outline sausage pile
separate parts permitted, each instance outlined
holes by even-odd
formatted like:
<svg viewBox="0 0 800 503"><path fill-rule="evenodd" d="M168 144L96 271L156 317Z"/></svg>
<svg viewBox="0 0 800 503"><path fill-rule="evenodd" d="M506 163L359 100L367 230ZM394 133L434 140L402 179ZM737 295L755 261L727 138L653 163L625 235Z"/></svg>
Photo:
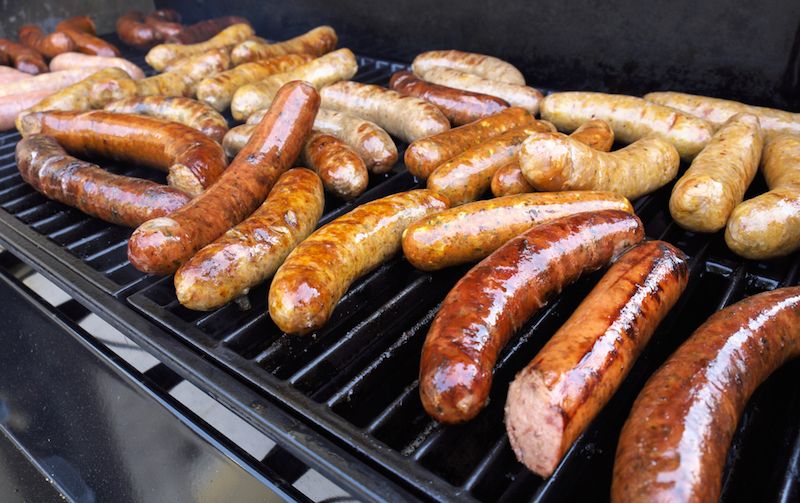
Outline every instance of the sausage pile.
<svg viewBox="0 0 800 503"><path fill-rule="evenodd" d="M129 261L142 272L173 276L177 299L190 310L214 310L245 295L255 286L269 280L268 310L277 328L298 336L323 329L352 283L400 253L413 267L432 272L459 265L473 265L444 299L430 327L420 357L419 392L424 411L441 423L460 423L477 417L488 401L497 357L518 330L562 289L592 271L606 269L600 281L509 387L504 420L516 457L538 475L549 476L578 437L606 405L688 283L688 256L669 243L648 240L630 202L675 181L682 161L690 164L673 186L668 208L677 224L694 232L722 232L730 249L745 258L764 259L788 255L800 249L800 115L718 99L668 92L637 97L589 92L558 92L543 97L512 64L491 56L452 50L430 51L416 56L410 70L394 73L387 87L356 82L358 60L348 48L338 48L335 29L324 25L277 44L257 37L248 21L231 16L185 26L177 12L160 9L149 14L130 12L118 18L117 31L124 44L147 51L146 62L159 73L149 77L96 35L93 21L85 16L64 20L51 35L32 25L20 29L20 44L0 39L0 61L16 68L0 67L0 125L23 133L16 152L21 177L43 195L115 224L135 227L128 244ZM775 368L800 352L800 289L786 288L752 297L711 317L651 379L634 406L619 443L612 495L614 501L716 499L727 447L748 396ZM406 144L404 165L425 187L363 203L318 229L327 196L357 202L372 178L392 170L400 157L396 141ZM166 172L166 184L120 176L73 156L131 162ZM760 166L770 191L745 201L744 197ZM701 422L687 416L699 403L711 419ZM222 114L228 111L240 124L230 129Z"/></svg>

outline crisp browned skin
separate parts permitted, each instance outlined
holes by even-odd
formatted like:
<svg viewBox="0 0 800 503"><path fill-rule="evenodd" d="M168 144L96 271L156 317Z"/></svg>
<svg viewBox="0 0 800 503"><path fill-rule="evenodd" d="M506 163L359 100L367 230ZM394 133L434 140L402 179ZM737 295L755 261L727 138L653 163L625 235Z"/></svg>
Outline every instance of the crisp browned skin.
<svg viewBox="0 0 800 503"><path fill-rule="evenodd" d="M234 47L231 54L235 65L286 54L308 54L318 57L334 50L338 42L338 38L334 29L329 26L320 26L289 40L277 43L270 44L263 40L247 40Z"/></svg>
<svg viewBox="0 0 800 503"><path fill-rule="evenodd" d="M37 51L6 39L0 39L0 51L8 55L13 63L13 65L16 69L32 75L47 72L48 68L41 54Z"/></svg>
<svg viewBox="0 0 800 503"><path fill-rule="evenodd" d="M214 183L226 168L226 159L220 145L195 129L185 125L137 115L111 113L106 111L74 112L30 112L21 117L23 135L42 133L53 136L68 151L76 155L100 156L116 160L141 164L167 171L169 184L191 195L199 194Z"/></svg>
<svg viewBox="0 0 800 503"><path fill-rule="evenodd" d="M422 403L427 413L440 422L457 423L474 418L486 404L491 386L493 368L499 353L514 333L540 308L567 285L575 281L583 274L603 267L619 252L643 239L643 226L637 217L617 209L566 216L534 227L512 239L470 270L446 296L429 330L422 351L419 382Z"/></svg>
<svg viewBox="0 0 800 503"><path fill-rule="evenodd" d="M78 69L53 72L33 76L26 74L29 78L12 82L0 84L0 96L9 96L40 91L47 91L52 94L73 84L82 80L96 72L94 69L78 68Z"/></svg>
<svg viewBox="0 0 800 503"><path fill-rule="evenodd" d="M435 67L443 67L467 73L473 74L488 80L518 85L525 85L525 79L521 72L511 64L491 56L454 50L438 50L424 52L415 57L412 66L414 73L421 74Z"/></svg>
<svg viewBox="0 0 800 503"><path fill-rule="evenodd" d="M301 154L301 160L302 164L314 170L322 180L325 189L337 197L346 200L352 200L362 193L367 187L369 180L369 174L363 161L354 150L333 136L316 131L312 131L305 144Z"/></svg>
<svg viewBox="0 0 800 503"><path fill-rule="evenodd" d="M508 103L501 99L493 96L470 92L430 83L416 77L413 73L406 71L394 73L390 81L390 88L403 95L417 97L429 102L439 108L454 126L464 125L497 113L509 107Z"/></svg>
<svg viewBox="0 0 800 503"><path fill-rule="evenodd" d="M446 196L454 207L476 200L489 189L492 178L499 168L515 160L522 144L529 136L535 133L545 131L554 131L551 124L543 122L535 121L528 126L513 130L491 139L454 157L437 167L427 180L427 188Z"/></svg>
<svg viewBox="0 0 800 503"><path fill-rule="evenodd" d="M224 305L273 275L289 253L293 249L313 231L322 213L324 205L323 187L319 177L309 170L299 168L289 170L280 177L264 202L251 216L199 251L176 272L174 281L177 298L186 307L197 310L210 310Z"/></svg>
<svg viewBox="0 0 800 503"><path fill-rule="evenodd" d="M124 70L132 79L140 79L144 78L144 73L138 66L123 58L114 58L89 55L73 52L60 54L51 60L49 66L51 72L61 71L75 69L93 69L95 72L108 67L116 67Z"/></svg>
<svg viewBox="0 0 800 503"><path fill-rule="evenodd" d="M447 207L446 199L425 189L391 195L362 205L319 229L294 249L274 277L269 294L269 313L276 325L285 332L303 334L317 330L324 326L340 299L355 280L374 269L400 251L402 231L409 225L417 220Z"/></svg>
<svg viewBox="0 0 800 503"><path fill-rule="evenodd" d="M20 113L35 105L50 95L53 91L45 90L37 90L39 91L24 92L0 97L0 132L14 128L15 122Z"/></svg>
<svg viewBox="0 0 800 503"><path fill-rule="evenodd" d="M229 69L231 65L231 61L227 50L223 49L211 49L204 52L178 61L166 67L165 72L159 75L140 81L140 85L149 80L154 80L171 74L180 77L186 87L185 96L194 97L199 83L204 79ZM140 87L140 95L144 95L143 94Z"/></svg>
<svg viewBox="0 0 800 503"><path fill-rule="evenodd" d="M412 142L407 149L404 156L405 163L409 171L418 178L426 179L439 165L465 151L511 130L534 124L535 120L529 112L521 108L513 107L470 124L451 129L442 133Z"/></svg>
<svg viewBox="0 0 800 503"><path fill-rule="evenodd" d="M146 180L112 174L93 164L68 156L52 136L32 135L21 140L16 147L17 166L23 179L46 197L77 208L85 213L115 224L134 227L152 218L167 215L182 207L190 200L189 196L175 189Z"/></svg>
<svg viewBox="0 0 800 503"><path fill-rule="evenodd" d="M82 53L87 54L108 57L119 57L121 54L118 48L94 35L73 29L64 29L57 31L67 35L73 42L77 50Z"/></svg>
<svg viewBox="0 0 800 503"><path fill-rule="evenodd" d="M198 55L213 49L226 49L245 40L254 35L254 31L249 24L242 23L229 26L207 41L194 44L161 44L154 47L148 52L145 58L146 62L158 71L162 71L169 65L179 59Z"/></svg>
<svg viewBox="0 0 800 503"><path fill-rule="evenodd" d="M616 503L630 503L660 501L679 501L693 503L719 501L722 475L729 446L744 408L753 391L777 368L800 352L800 287L779 289L755 295L714 314L692 334L649 380L639 395L623 428L617 449L610 499Z"/></svg>
<svg viewBox="0 0 800 503"><path fill-rule="evenodd" d="M183 29L183 25L180 24L181 16L177 11L170 9L160 9L150 12L145 18L146 24L150 26L164 39L170 37L179 35Z"/></svg>
<svg viewBox="0 0 800 503"><path fill-rule="evenodd" d="M69 36L63 33L56 32L46 35L40 27L33 25L23 25L18 32L18 38L21 44L39 52L49 59L54 57L62 53L72 51L76 48L75 44Z"/></svg>
<svg viewBox="0 0 800 503"><path fill-rule="evenodd" d="M148 49L164 40L164 36L160 33L152 26L145 23L145 17L143 13L138 11L129 11L118 18L116 22L116 31L122 42L129 46L139 49Z"/></svg>
<svg viewBox="0 0 800 503"><path fill-rule="evenodd" d="M596 150L606 152L610 151L615 139L613 130L608 123L600 119L591 119L583 124L570 135L570 137Z"/></svg>
<svg viewBox="0 0 800 503"><path fill-rule="evenodd" d="M238 16L222 16L222 17L205 20L191 25L184 26L182 31L176 35L168 37L166 41L169 43L184 44L195 44L209 40L223 30L235 24L250 24L246 19Z"/></svg>
<svg viewBox="0 0 800 503"><path fill-rule="evenodd" d="M761 160L761 169L770 190L763 194L743 202L736 206L728 221L725 234L725 240L731 250L745 258L761 260L788 255L800 248L800 137L793 135L774 135L764 148Z"/></svg>
<svg viewBox="0 0 800 503"><path fill-rule="evenodd" d="M150 220L138 228L129 239L128 256L134 267L145 272L157 274L169 274L175 271L197 251L243 220L262 204L278 177L292 165L300 151L306 136L310 132L319 103L319 94L310 86L302 82L293 82L286 85L276 97L270 110L246 146L237 156L216 183L182 209L168 217Z"/></svg>
<svg viewBox="0 0 800 503"><path fill-rule="evenodd" d="M687 257L679 250L664 241L651 241L640 244L624 254L608 271L593 290L540 351L525 369L519 372L509 388L505 411L505 423L511 445L519 461L542 477L550 476L569 448L615 393L660 323L680 297L688 281Z"/></svg>
<svg viewBox="0 0 800 503"><path fill-rule="evenodd" d="M97 35L96 26L93 20L89 16L79 15L62 20L56 25L55 30L57 32L68 30L73 30L93 35Z"/></svg>
<svg viewBox="0 0 800 503"><path fill-rule="evenodd" d="M312 56L305 54L289 54L243 64L231 69L209 77L201 81L197 87L197 98L213 107L220 112L228 108L237 89L243 86L266 78L272 75L284 73L311 61Z"/></svg>
<svg viewBox="0 0 800 503"><path fill-rule="evenodd" d="M133 97L110 103L105 107L106 111L117 113L144 115L182 124L196 129L220 144L228 129L227 120L210 106L189 98L179 97L151 96L148 97Z"/></svg>
<svg viewBox="0 0 800 503"><path fill-rule="evenodd" d="M614 193L604 192L576 191L572 192L561 192L522 194L474 202L446 210L418 221L407 228L403 236L403 251L408 261L419 269L431 271L460 264L478 261L488 256L509 240L534 226L573 214L604 210L620 210L633 214L633 207L627 199Z"/></svg>
<svg viewBox="0 0 800 503"><path fill-rule="evenodd" d="M763 145L763 135L757 116L749 114L737 114L716 132L709 143L695 158L688 169L674 185L669 202L669 208L672 218L682 227L695 232L715 232L724 228L736 205L742 202L745 192L756 175Z"/></svg>

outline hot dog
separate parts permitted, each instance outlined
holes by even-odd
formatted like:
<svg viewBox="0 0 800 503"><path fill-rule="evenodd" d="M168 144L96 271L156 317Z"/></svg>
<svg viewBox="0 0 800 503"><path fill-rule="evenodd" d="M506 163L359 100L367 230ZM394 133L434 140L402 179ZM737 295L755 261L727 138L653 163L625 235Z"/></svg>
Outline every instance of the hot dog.
<svg viewBox="0 0 800 503"><path fill-rule="evenodd" d="M292 39L274 44L270 44L262 40L249 40L242 42L232 49L231 55L235 65L287 54L307 54L318 57L334 50L338 42L338 38L334 29L329 26L320 26Z"/></svg>
<svg viewBox="0 0 800 503"><path fill-rule="evenodd" d="M224 117L209 106L192 99L180 97L150 96L129 98L111 103L105 107L106 111L125 114L133 114L149 116L186 125L199 131L220 144L228 128L227 122Z"/></svg>
<svg viewBox="0 0 800 503"><path fill-rule="evenodd" d="M582 191L578 192L563 192L524 194L473 202L438 213L420 220L409 226L404 233L402 243L404 253L407 260L418 269L432 271L460 264L478 261L488 256L512 238L537 225L576 213L615 209L633 214L633 208L628 200L614 193Z"/></svg>
<svg viewBox="0 0 800 503"><path fill-rule="evenodd" d="M239 24L250 24L246 19L238 16L222 16L222 17L205 20L191 25L184 26L182 31L176 35L168 37L166 43L187 44L194 44L206 41L213 37L223 30L232 25Z"/></svg>
<svg viewBox="0 0 800 503"><path fill-rule="evenodd" d="M731 215L726 228L725 239L730 249L739 255L751 259L766 259L787 255L800 248L800 137L791 135L774 135L764 148L761 163L761 168L770 191L737 205Z"/></svg>
<svg viewBox="0 0 800 503"><path fill-rule="evenodd" d="M67 87L88 77L96 72L96 70L83 68L84 69L67 70L31 76L28 74L30 78L9 83L0 84L0 96L11 96L19 94L41 91L47 91L51 94Z"/></svg>
<svg viewBox="0 0 800 503"><path fill-rule="evenodd" d="M5 39L0 39L0 50L8 55L11 59L16 69L32 75L37 75L48 71L47 67L41 54L37 51Z"/></svg>
<svg viewBox="0 0 800 503"><path fill-rule="evenodd" d="M453 126L463 125L497 113L509 107L508 103L499 98L492 96L464 91L423 81L407 70L394 73L390 81L390 88L406 96L412 96L423 99L433 104L443 112Z"/></svg>
<svg viewBox="0 0 800 503"><path fill-rule="evenodd" d="M150 166L168 172L168 181L170 185L191 195L197 195L214 183L225 169L226 160L220 145L195 129L180 124L142 116L119 114L96 110L88 112L30 112L21 116L22 132L24 136L41 133L53 136L67 151L76 155L93 155Z"/></svg>
<svg viewBox="0 0 800 503"><path fill-rule="evenodd" d="M513 334L541 307L564 287L578 279L583 273L602 268L620 251L643 240L643 226L637 217L618 210L606 210L569 216L536 226L512 239L470 270L447 295L434 319L424 343L421 360L419 385L422 402L427 413L440 422L457 423L472 419L486 405L491 385L493 367L499 353Z"/></svg>
<svg viewBox="0 0 800 503"><path fill-rule="evenodd" d="M612 502L688 501L695 502L717 501L720 495L722 474L728 449L744 407L754 390L775 370L788 360L800 355L800 287L779 289L755 295L714 314L692 334L649 380L639 395L622 430L615 458L611 494Z"/></svg>
<svg viewBox="0 0 800 503"><path fill-rule="evenodd" d="M61 54L52 59L49 66L51 72L82 68L90 68L96 71L109 67L116 67L125 71L131 78L136 80L144 78L144 73L138 66L123 58L115 58L89 55L72 52Z"/></svg>
<svg viewBox="0 0 800 503"><path fill-rule="evenodd" d="M305 144L301 154L302 163L312 169L319 175L326 190L338 197L345 200L352 200L365 190L369 181L368 173L363 161L354 150L333 136L316 131L312 131Z"/></svg>
<svg viewBox="0 0 800 503"><path fill-rule="evenodd" d="M43 90L38 91L24 92L16 94L0 97L0 131L13 129L17 118L20 113L37 104L50 95L53 91Z"/></svg>
<svg viewBox="0 0 800 503"><path fill-rule="evenodd" d="M17 166L23 179L41 193L49 198L74 207L88 214L118 225L134 227L149 219L170 214L189 202L189 196L173 188L161 185L150 181L111 174L95 165L67 155L54 138L43 135L32 135L21 140L16 147Z"/></svg>
<svg viewBox="0 0 800 503"><path fill-rule="evenodd" d="M355 280L377 267L400 250L402 232L409 225L420 218L448 207L445 199L427 190L415 190L388 196L359 206L316 231L292 251L275 275L271 285L268 300L270 316L279 328L288 333L304 334L319 329L326 323L339 300Z"/></svg>
<svg viewBox="0 0 800 503"><path fill-rule="evenodd" d="M763 136L757 116L749 114L737 114L718 130L706 147L695 157L689 168L677 182L673 188L669 203L670 212L673 218L680 226L695 232L715 232L724 228L735 206L742 202L745 192L755 176L763 145Z"/></svg>
<svg viewBox="0 0 800 503"><path fill-rule="evenodd" d="M688 281L687 257L678 249L663 241L650 241L639 245L624 254L609 270L575 311L510 385L505 410L505 423L511 445L518 459L532 471L543 477L550 476L569 448L611 398L663 319L678 300Z"/></svg>
<svg viewBox="0 0 800 503"><path fill-rule="evenodd" d="M76 46L70 37L63 33L57 32L46 35L39 26L31 25L23 25L18 32L18 38L20 43L40 53L48 58L52 58L62 53L75 50Z"/></svg>
<svg viewBox="0 0 800 503"><path fill-rule="evenodd" d="M164 40L164 36L153 27L145 22L145 16L142 12L136 11L129 11L119 17L116 22L116 31L121 41L131 47L139 49L148 49Z"/></svg>
<svg viewBox="0 0 800 503"><path fill-rule="evenodd" d="M182 209L168 217L150 220L138 228L129 239L128 256L135 268L148 273L167 274L174 272L198 250L218 237L252 213L264 200L279 176L291 166L301 149L306 136L310 130L319 104L319 96L312 86L301 82L291 82L278 93L269 112L251 139L216 183Z"/></svg>
<svg viewBox="0 0 800 503"><path fill-rule="evenodd" d="M150 12L145 18L145 23L153 28L159 34L162 39L179 35L184 27L180 24L181 18L179 13L172 9L160 9Z"/></svg>
<svg viewBox="0 0 800 503"><path fill-rule="evenodd" d="M176 271L174 282L177 298L186 307L197 310L210 310L224 305L273 275L289 253L313 231L323 211L324 197L322 185L318 176L306 169L291 169L280 177L264 202L251 216L199 251Z"/></svg>
<svg viewBox="0 0 800 503"><path fill-rule="evenodd" d="M97 35L96 26L93 20L88 16L80 15L68 18L61 21L56 25L55 30L57 32L62 32L68 30L73 30L93 35Z"/></svg>
<svg viewBox="0 0 800 503"><path fill-rule="evenodd" d="M415 140L443 132L450 128L448 119L433 105L417 98L402 95L396 92L379 86L349 81L343 81L321 89L322 107L361 117L377 124L391 134L409 143Z"/></svg>
<svg viewBox="0 0 800 503"><path fill-rule="evenodd" d="M491 56L454 50L439 50L424 52L415 57L412 63L414 73L421 75L433 68L438 67L450 68L461 72L473 74L488 80L518 85L525 85L525 80L521 72L511 64Z"/></svg>
<svg viewBox="0 0 800 503"><path fill-rule="evenodd" d="M245 85L236 90L231 101L231 111L234 118L238 120L243 120L256 111L268 107L279 88L287 82L294 80L302 80L311 84L318 90L327 85L354 77L358 67L354 54L348 49L344 48L324 55L309 62L283 73L266 77L258 82Z"/></svg>
<svg viewBox="0 0 800 503"><path fill-rule="evenodd" d="M99 38L92 34L74 29L68 28L64 28L57 31L67 35L73 42L78 52L86 54L107 57L120 57L120 51L113 45Z"/></svg>
<svg viewBox="0 0 800 503"><path fill-rule="evenodd" d="M209 40L201 43L185 45L179 44L163 44L153 47L147 54L145 59L148 64L158 71L162 71L169 65L179 59L197 55L213 49L223 49L245 40L255 34L250 24L234 24L223 30Z"/></svg>

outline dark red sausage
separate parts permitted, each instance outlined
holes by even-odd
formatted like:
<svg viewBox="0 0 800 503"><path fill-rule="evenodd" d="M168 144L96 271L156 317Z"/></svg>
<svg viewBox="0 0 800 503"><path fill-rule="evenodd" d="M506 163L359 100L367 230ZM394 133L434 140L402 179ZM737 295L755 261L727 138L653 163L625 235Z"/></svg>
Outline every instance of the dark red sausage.
<svg viewBox="0 0 800 503"><path fill-rule="evenodd" d="M243 23L250 24L247 19L237 16L224 16L222 17L206 20L190 25L184 26L183 30L178 34L167 39L167 43L193 44L203 42L210 39L224 29L232 25Z"/></svg>
<svg viewBox="0 0 800 503"><path fill-rule="evenodd" d="M75 44L78 51L82 53L87 54L108 57L118 57L122 54L115 46L89 33L72 29L65 29L60 31L69 36Z"/></svg>
<svg viewBox="0 0 800 503"><path fill-rule="evenodd" d="M20 43L30 48L39 52L48 58L52 58L62 53L75 50L75 45L71 38L64 33L56 32L46 35L39 26L31 25L23 25L18 32L18 36Z"/></svg>
<svg viewBox="0 0 800 503"><path fill-rule="evenodd" d="M93 35L97 35L96 26L93 20L88 16L80 15L68 18L58 23L55 28L57 32L69 30L73 30Z"/></svg>
<svg viewBox="0 0 800 503"><path fill-rule="evenodd" d="M41 73L47 72L48 68L41 54L37 51L6 39L0 39L0 50L8 55L13 63L14 67L18 70L34 75Z"/></svg>
<svg viewBox="0 0 800 503"><path fill-rule="evenodd" d="M152 12L146 16L145 23L150 26L165 39L168 37L179 35L183 29L183 25L180 24L181 16L177 11L170 9L160 9Z"/></svg>
<svg viewBox="0 0 800 503"><path fill-rule="evenodd" d="M129 11L118 18L116 22L116 30L118 35L122 42L129 46L140 49L148 49L163 41L164 37L151 26L145 23L145 18L144 14L138 11Z"/></svg>

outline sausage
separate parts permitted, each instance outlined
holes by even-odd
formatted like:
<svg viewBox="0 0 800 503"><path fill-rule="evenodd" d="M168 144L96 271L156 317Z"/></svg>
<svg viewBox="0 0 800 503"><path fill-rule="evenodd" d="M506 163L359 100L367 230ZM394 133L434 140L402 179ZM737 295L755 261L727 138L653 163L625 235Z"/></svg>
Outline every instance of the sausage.
<svg viewBox="0 0 800 503"><path fill-rule="evenodd" d="M127 45L141 50L150 48L164 40L164 36L153 28L155 27L145 23L145 15L141 12L136 10L127 12L119 17L116 22L116 32L122 42Z"/></svg>
<svg viewBox="0 0 800 503"><path fill-rule="evenodd" d="M140 271L157 274L169 274L174 272L198 250L219 237L229 229L243 220L262 204L278 177L289 168L296 158L313 123L313 119L319 105L319 96L312 86L301 82L286 84L276 97L269 112L247 144L216 183L186 206L169 217L152 219L135 230L129 241L128 252L129 261Z"/></svg>
<svg viewBox="0 0 800 503"><path fill-rule="evenodd" d="M117 113L142 115L149 116L186 125L199 131L220 144L228 128L227 122L224 117L209 106L189 98L158 96L150 96L148 97L133 97L110 103L105 107L106 111Z"/></svg>
<svg viewBox="0 0 800 503"><path fill-rule="evenodd" d="M512 238L533 227L562 217L579 213L606 210L619 210L633 214L634 210L629 201L620 195L608 192L575 191L565 192L523 194L473 202L441 212L418 221L407 228L403 236L402 244L405 257L414 267L426 271L432 271L460 264L478 261L488 256Z"/></svg>
<svg viewBox="0 0 800 503"><path fill-rule="evenodd" d="M166 43L185 44L194 44L206 41L230 26L237 24L250 24L246 19L238 16L223 16L221 17L206 20L190 25L185 25L182 31L176 35L168 37Z"/></svg>
<svg viewBox="0 0 800 503"><path fill-rule="evenodd" d="M725 240L730 249L739 255L746 258L760 260L788 255L800 248L800 137L786 134L774 135L764 148L761 161L761 168L770 191L737 205L731 215L726 227Z"/></svg>
<svg viewBox="0 0 800 503"><path fill-rule="evenodd" d="M13 68L5 66L0 66L0 85L3 85L22 80L30 79L34 76L28 73L22 72Z"/></svg>
<svg viewBox="0 0 800 503"><path fill-rule="evenodd" d="M447 197L454 207L477 199L489 189L492 177L499 168L511 162L515 162L522 143L531 135L541 131L553 131L551 124L536 121L530 125L509 131L497 137L493 138L454 157L438 166L427 180L427 188Z"/></svg>
<svg viewBox="0 0 800 503"><path fill-rule="evenodd" d="M31 76L27 74L30 78L9 83L0 84L0 96L11 96L19 94L41 91L49 91L48 95L61 90L92 75L97 70L83 68L83 69L66 70Z"/></svg>
<svg viewBox="0 0 800 503"><path fill-rule="evenodd" d="M235 65L267 58L289 54L308 54L317 58L335 49L338 41L337 33L331 26L320 26L287 41L271 44L263 40L245 40L232 49L231 55Z"/></svg>
<svg viewBox="0 0 800 503"><path fill-rule="evenodd" d="M230 57L225 49L212 49L203 53L179 60L173 65L167 67L165 72L142 80L137 82L137 95L142 96L175 96L194 97L199 82L208 77L226 70L230 67Z"/></svg>
<svg viewBox="0 0 800 503"><path fill-rule="evenodd" d="M638 245L627 252L613 265L579 306L526 367L518 373L509 387L505 410L505 422L509 440L518 460L534 473L548 478L577 438L608 402L624 379L660 323L680 297L688 282L688 259L683 252L663 241L650 241Z"/></svg>
<svg viewBox="0 0 800 503"><path fill-rule="evenodd" d="M97 35L96 26L93 20L88 16L82 15L78 15L63 20L58 23L55 28L55 32L62 32L68 30L73 30L93 35Z"/></svg>
<svg viewBox="0 0 800 503"><path fill-rule="evenodd" d="M136 80L144 78L144 73L140 68L131 62L123 58L115 58L82 54L80 53L71 52L61 54L52 59L49 66L51 72L81 68L91 68L97 71L109 67L116 67L124 70L131 78Z"/></svg>
<svg viewBox="0 0 800 503"><path fill-rule="evenodd" d="M588 120L596 118L606 121L613 129L616 139L625 143L632 143L648 135L654 134L671 143L675 146L683 159L690 160L701 151L710 140L713 133L713 127L704 120L678 110L646 101L641 98L631 96L589 92L563 92L549 94L542 103L541 114L542 118L553 122L560 131L572 131Z"/></svg>
<svg viewBox="0 0 800 503"><path fill-rule="evenodd" d="M223 49L245 40L254 35L252 27L248 24L241 23L230 26L205 42L194 44L185 45L181 44L163 44L153 47L147 54L145 59L148 64L158 71L162 71L169 65L179 59L197 55L213 49Z"/></svg>
<svg viewBox="0 0 800 503"><path fill-rule="evenodd" d="M49 71L41 54L37 51L6 39L0 39L0 50L8 55L11 59L15 68L23 72L33 75L37 75Z"/></svg>
<svg viewBox="0 0 800 503"><path fill-rule="evenodd" d="M682 227L695 232L715 232L724 228L735 206L742 202L745 193L756 174L763 145L763 136L757 116L749 114L737 114L718 130L707 145L695 158L688 169L674 185L669 202L669 209L673 219Z"/></svg>
<svg viewBox="0 0 800 503"><path fill-rule="evenodd" d="M153 118L95 110L88 112L33 112L20 116L23 136L39 133L53 136L67 151L76 155L100 156L120 161L131 162L157 168L168 172L168 181L170 185L191 195L197 195L210 186L220 177L226 166L226 160L220 145L195 129L176 123Z"/></svg>
<svg viewBox="0 0 800 503"><path fill-rule="evenodd" d="M149 77L136 81L134 93L130 96L140 96L144 97L149 96L186 97L192 94L189 88L191 84L190 79L184 78L183 74L176 72L166 72Z"/></svg>
<svg viewBox="0 0 800 503"><path fill-rule="evenodd" d="M21 44L37 51L48 58L53 58L59 54L75 50L76 46L70 37L63 33L57 32L46 35L39 26L31 25L23 25L18 32L18 38Z"/></svg>
<svg viewBox="0 0 800 503"><path fill-rule="evenodd" d="M734 115L740 113L749 113L758 117L761 127L768 138L778 134L787 133L800 134L800 113L792 113L775 109L748 105L733 101L721 99L675 92L655 92L644 95L644 99L648 101L680 110L708 121L713 127L718 128L725 124Z"/></svg>
<svg viewBox="0 0 800 503"><path fill-rule="evenodd" d="M179 13L172 9L160 9L150 12L145 18L145 23L153 28L160 35L162 39L180 34L184 27L180 24L181 18Z"/></svg>
<svg viewBox="0 0 800 503"><path fill-rule="evenodd" d="M491 56L454 50L438 50L420 53L413 61L412 66L414 73L420 75L435 67L443 67L478 76L488 80L524 86L525 80L521 72L511 64Z"/></svg>
<svg viewBox="0 0 800 503"><path fill-rule="evenodd" d="M272 276L290 252L312 232L322 214L324 203L323 187L318 176L306 169L296 168L288 171L280 177L264 202L253 214L219 238L199 251L176 271L174 282L177 297L181 304L190 309L206 311L222 306L239 296L247 293L249 289Z"/></svg>
<svg viewBox="0 0 800 503"><path fill-rule="evenodd" d="M574 190L600 190L616 192L632 200L651 192L665 185L677 175L680 162L679 154L674 146L657 136L645 137L615 152L601 152L560 133L536 133L525 140L519 152L520 167L526 179L535 189L547 191Z"/></svg>
<svg viewBox="0 0 800 503"><path fill-rule="evenodd" d="M643 240L643 226L636 216L617 210L606 210L567 216L534 227L510 240L470 270L447 295L433 321L423 346L420 369L420 396L426 412L439 422L458 423L474 418L487 403L491 384L493 368L498 355L512 335L546 302L583 274L603 267L620 251Z"/></svg>
<svg viewBox="0 0 800 503"><path fill-rule="evenodd" d="M752 296L714 314L685 341L648 381L636 400L621 433L615 458L610 501L617 503L660 501L706 502L719 500L722 475L729 446L746 403L753 392L771 373L800 352L800 287L782 288Z"/></svg>
<svg viewBox="0 0 800 503"><path fill-rule="evenodd" d="M421 78L432 83L458 89L497 97L502 99L511 105L523 108L535 115L538 111L543 95L539 90L528 86L494 81L483 78L476 75L444 67L432 67L422 72L414 72Z"/></svg>
<svg viewBox="0 0 800 503"><path fill-rule="evenodd" d="M13 64L13 62L11 56L6 52L2 50L0 50L0 65L6 66L9 65Z"/></svg>
<svg viewBox="0 0 800 503"><path fill-rule="evenodd" d="M314 331L324 326L338 302L354 281L374 269L400 251L402 231L411 223L432 213L447 208L447 200L431 191L422 189L395 194L364 204L317 230L293 250L273 278L268 297L269 313L276 325L284 332L302 334Z"/></svg>
<svg viewBox="0 0 800 503"><path fill-rule="evenodd" d="M204 79L197 86L197 98L221 112L228 108L237 89L245 85L259 81L272 75L286 72L310 61L313 57L303 54L290 54L244 64Z"/></svg>
<svg viewBox="0 0 800 503"><path fill-rule="evenodd" d="M523 175L518 158L497 170L492 178L491 190L495 197L531 192L535 190ZM609 125L605 121L594 119L583 124L569 136L574 139L591 147L596 150L607 152L611 149L614 139L614 135Z"/></svg>
<svg viewBox="0 0 800 503"><path fill-rule="evenodd" d="M362 193L366 188L369 181L368 173L363 161L354 150L333 136L316 131L312 131L305 144L301 154L302 163L315 171L322 180L325 189L337 197L346 200L352 200Z"/></svg>
<svg viewBox="0 0 800 503"><path fill-rule="evenodd" d="M50 95L53 91L43 90L33 91L10 95L0 97L0 131L13 129L17 118L20 113L37 104Z"/></svg>
<svg viewBox="0 0 800 503"><path fill-rule="evenodd" d="M113 45L103 40L92 34L74 29L62 29L57 31L66 34L73 41L78 52L86 54L107 57L118 57L121 55L119 50Z"/></svg>
<svg viewBox="0 0 800 503"><path fill-rule="evenodd" d="M534 124L535 120L528 111L517 107L513 107L489 117L479 120L474 123L454 128L436 135L414 141L407 148L404 157L405 165L414 176L423 179L427 179L437 166L465 151L511 130Z"/></svg>
<svg viewBox="0 0 800 503"><path fill-rule="evenodd" d="M457 126L463 125L497 113L509 107L508 103L497 97L455 89L426 82L416 77L413 73L406 71L394 73L391 78L389 87L403 95L417 97L433 104L442 111L452 125Z"/></svg>
<svg viewBox="0 0 800 503"><path fill-rule="evenodd" d="M257 124L243 124L243 125L232 127L225 135L222 142L223 149L227 157L232 159L242 150L249 141L256 129Z"/></svg>
<svg viewBox="0 0 800 503"><path fill-rule="evenodd" d="M395 91L378 86L350 81L344 81L326 87L321 90L322 104L324 108L342 112L361 117L377 124L391 134L409 143L415 140L437 134L450 129L449 121L435 106L423 100L408 96L403 96Z"/></svg>
<svg viewBox="0 0 800 503"><path fill-rule="evenodd" d="M170 214L185 205L191 199L187 195L173 188L161 185L151 181L112 174L95 165L67 155L54 138L44 135L32 135L20 140L16 148L17 165L23 179L46 197L77 208L87 214L118 225L134 227L149 219Z"/></svg>
<svg viewBox="0 0 800 503"><path fill-rule="evenodd" d="M280 74L269 76L257 82L245 85L236 90L231 101L231 113L236 120L244 120L257 110L268 107L278 89L287 82L294 80L302 80L311 84L318 90L327 85L343 80L352 78L357 71L358 67L354 54L350 50L345 48L327 54L286 72Z"/></svg>

